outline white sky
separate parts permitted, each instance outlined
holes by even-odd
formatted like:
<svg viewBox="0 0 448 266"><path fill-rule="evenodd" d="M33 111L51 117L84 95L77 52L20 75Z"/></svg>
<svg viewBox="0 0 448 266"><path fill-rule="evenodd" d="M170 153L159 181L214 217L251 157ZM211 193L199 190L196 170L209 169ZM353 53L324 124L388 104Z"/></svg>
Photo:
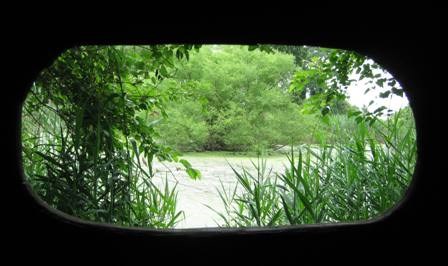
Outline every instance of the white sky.
<svg viewBox="0 0 448 266"><path fill-rule="evenodd" d="M360 108L366 106L368 111L372 112L372 111L381 106L385 106L390 109L396 111L404 107L408 106L408 101L406 95L402 97L395 95L391 93L388 98L380 98L378 94L392 88L386 84L388 83L384 83L383 89L374 83L370 84L365 84L369 81L367 79L362 81L355 81L347 88L348 100L351 104ZM380 73L384 78L388 78L392 77L388 72L375 69L372 71L374 75ZM358 80L360 75L353 73L350 77L350 79ZM364 94L365 90L370 87L375 87L366 94ZM369 107L368 105L371 100L374 100L374 103ZM400 85L396 85L397 88L401 88Z"/></svg>

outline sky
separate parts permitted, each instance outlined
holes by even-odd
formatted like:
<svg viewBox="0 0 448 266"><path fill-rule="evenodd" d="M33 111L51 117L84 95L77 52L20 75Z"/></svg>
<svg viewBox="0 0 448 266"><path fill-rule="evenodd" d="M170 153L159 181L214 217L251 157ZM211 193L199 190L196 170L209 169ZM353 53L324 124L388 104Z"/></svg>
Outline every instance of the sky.
<svg viewBox="0 0 448 266"><path fill-rule="evenodd" d="M385 82L384 89L375 84L366 84L367 80L362 81L356 81L351 84L347 89L348 100L351 104L360 108L367 106L368 111L372 111L381 106L385 106L393 111L397 111L404 107L408 106L409 104L405 94L401 97L393 94L387 98L380 98L379 93L383 92L391 88ZM388 78L392 77L387 71L377 70L372 72L375 74L380 73L384 78ZM349 79L359 80L359 74L352 73ZM374 87L374 89L369 91L367 94L364 94L365 90L370 87ZM374 102L370 107L368 105L371 100L374 100ZM398 88L402 88L399 85Z"/></svg>

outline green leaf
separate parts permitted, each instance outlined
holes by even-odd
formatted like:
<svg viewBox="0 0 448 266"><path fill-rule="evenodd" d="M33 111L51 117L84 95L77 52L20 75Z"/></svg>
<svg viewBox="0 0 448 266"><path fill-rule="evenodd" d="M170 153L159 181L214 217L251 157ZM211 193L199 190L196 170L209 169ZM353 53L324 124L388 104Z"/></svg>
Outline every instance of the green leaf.
<svg viewBox="0 0 448 266"><path fill-rule="evenodd" d="M268 227L272 226L278 221L281 216L282 212L282 209L281 209L277 211L273 216L271 220L267 225Z"/></svg>
<svg viewBox="0 0 448 266"><path fill-rule="evenodd" d="M391 90L393 94L397 95L401 97L403 97L403 90L395 88L394 86Z"/></svg>
<svg viewBox="0 0 448 266"><path fill-rule="evenodd" d="M180 159L179 162L180 163L186 168L191 168L192 166L188 161L184 159Z"/></svg>
<svg viewBox="0 0 448 266"><path fill-rule="evenodd" d="M197 180L201 178L201 174L200 171L193 168L187 168L186 171L189 176L194 180Z"/></svg>
<svg viewBox="0 0 448 266"><path fill-rule="evenodd" d="M179 60L182 59L183 55L181 51L179 49L177 50L176 51L176 56Z"/></svg>
<svg viewBox="0 0 448 266"><path fill-rule="evenodd" d="M248 47L248 51L253 51L258 48L258 45L249 45Z"/></svg>
<svg viewBox="0 0 448 266"><path fill-rule="evenodd" d="M165 66L163 64L160 68L160 72L162 76L167 77L168 75L168 73Z"/></svg>
<svg viewBox="0 0 448 266"><path fill-rule="evenodd" d="M38 151L34 152L49 162L57 166L58 166L62 169L64 169L64 165L63 165L57 161L53 158Z"/></svg>
<svg viewBox="0 0 448 266"><path fill-rule="evenodd" d="M74 143L75 147L78 147L80 142L81 131L83 126L84 108L82 108L76 112L75 126Z"/></svg>
<svg viewBox="0 0 448 266"><path fill-rule="evenodd" d="M378 113L386 109L386 107L384 106L380 106L382 107L379 107L372 112L374 113Z"/></svg>
<svg viewBox="0 0 448 266"><path fill-rule="evenodd" d="M384 98L390 97L389 96L391 92L392 91L385 91L387 92L383 92L379 94L379 97Z"/></svg>
<svg viewBox="0 0 448 266"><path fill-rule="evenodd" d="M159 119L152 121L149 123L148 124L149 127L152 127L156 125L162 121L164 119L162 118L160 119Z"/></svg>
<svg viewBox="0 0 448 266"><path fill-rule="evenodd" d="M137 145L136 141L134 139L130 139L130 143L131 142L134 153L138 156L140 153L138 148Z"/></svg>
<svg viewBox="0 0 448 266"><path fill-rule="evenodd" d="M352 111L348 113L348 117L358 116L363 113L360 111L356 111L352 112Z"/></svg>
<svg viewBox="0 0 448 266"><path fill-rule="evenodd" d="M290 208L286 202L283 196L281 196L282 204L283 204L283 208L284 210L289 223L294 226L295 222L293 218L289 209Z"/></svg>
<svg viewBox="0 0 448 266"><path fill-rule="evenodd" d="M381 87L383 87L384 83L386 80L387 79L380 79L376 81L376 84Z"/></svg>

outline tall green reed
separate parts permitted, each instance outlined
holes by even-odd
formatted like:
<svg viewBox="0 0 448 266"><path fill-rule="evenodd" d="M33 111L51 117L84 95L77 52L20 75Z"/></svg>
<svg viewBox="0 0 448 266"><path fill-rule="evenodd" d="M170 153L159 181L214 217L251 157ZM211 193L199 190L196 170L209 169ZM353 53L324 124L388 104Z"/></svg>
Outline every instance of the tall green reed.
<svg viewBox="0 0 448 266"><path fill-rule="evenodd" d="M304 145L299 148L297 156L293 148L288 156L288 166L283 173L276 173L276 178L268 178L262 183L245 169L238 171L233 168L237 182L242 188L241 193L234 190L232 194L226 194L223 185L219 195L227 195L222 198L226 206L226 213L221 213L225 226L268 226L361 221L375 218L389 210L402 199L411 181L417 156L415 127L411 114L404 109L385 121L379 120L374 124L367 124L362 121L349 128L340 127L337 121L333 121L331 138L320 137L320 145ZM266 163L256 165L257 178L266 172ZM264 206L263 211L269 219L260 219L256 208L257 204ZM236 222L230 224L229 220Z"/></svg>
<svg viewBox="0 0 448 266"><path fill-rule="evenodd" d="M229 227L234 226L242 227L261 226L274 226L279 224L282 218L282 211L280 205L280 200L279 196L276 192L277 186L277 180L276 176L272 174L272 169L267 168L265 159L258 158L257 162L251 162L256 174L253 173L244 167L239 171L230 165L237 179L237 184L233 189L225 188L221 181L221 188L217 190L224 205L225 213L216 211L223 221L225 226ZM244 193L238 193L237 188L239 185L243 189Z"/></svg>

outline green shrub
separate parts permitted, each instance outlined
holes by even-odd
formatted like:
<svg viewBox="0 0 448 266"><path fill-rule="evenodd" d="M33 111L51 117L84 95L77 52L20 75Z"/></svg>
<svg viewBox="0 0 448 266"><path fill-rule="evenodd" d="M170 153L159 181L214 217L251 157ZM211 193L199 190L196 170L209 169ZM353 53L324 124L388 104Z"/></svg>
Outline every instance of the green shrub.
<svg viewBox="0 0 448 266"><path fill-rule="evenodd" d="M160 142L175 148L181 151L202 151L207 140L208 134L208 129L201 110L201 106L199 106L195 103L190 101L176 103L176 107L171 107L166 110L167 114L167 118L162 121L158 126L157 130L160 137Z"/></svg>
<svg viewBox="0 0 448 266"><path fill-rule="evenodd" d="M176 78L181 82L195 81L195 86L191 87L187 96L179 102L191 102L196 104L197 108L185 108L184 103L173 103L170 107L173 113L180 113L184 116L183 123L187 122L191 127L179 128L180 122L174 119L168 120L161 129L161 141L172 145L184 151L203 150L254 151L266 150L277 144L289 144L305 130L299 126L301 122L297 109L297 105L293 103L291 97L287 92L287 80L295 68L293 56L282 53L274 53L270 54L258 51L248 51L247 47L241 46L209 46L203 48L197 53L192 55L190 61L180 66ZM207 131L207 139L204 144L203 134L195 134L195 127L202 133ZM173 138L175 132L179 132L179 140ZM171 120L173 129L169 129ZM203 128L205 122L207 130Z"/></svg>

